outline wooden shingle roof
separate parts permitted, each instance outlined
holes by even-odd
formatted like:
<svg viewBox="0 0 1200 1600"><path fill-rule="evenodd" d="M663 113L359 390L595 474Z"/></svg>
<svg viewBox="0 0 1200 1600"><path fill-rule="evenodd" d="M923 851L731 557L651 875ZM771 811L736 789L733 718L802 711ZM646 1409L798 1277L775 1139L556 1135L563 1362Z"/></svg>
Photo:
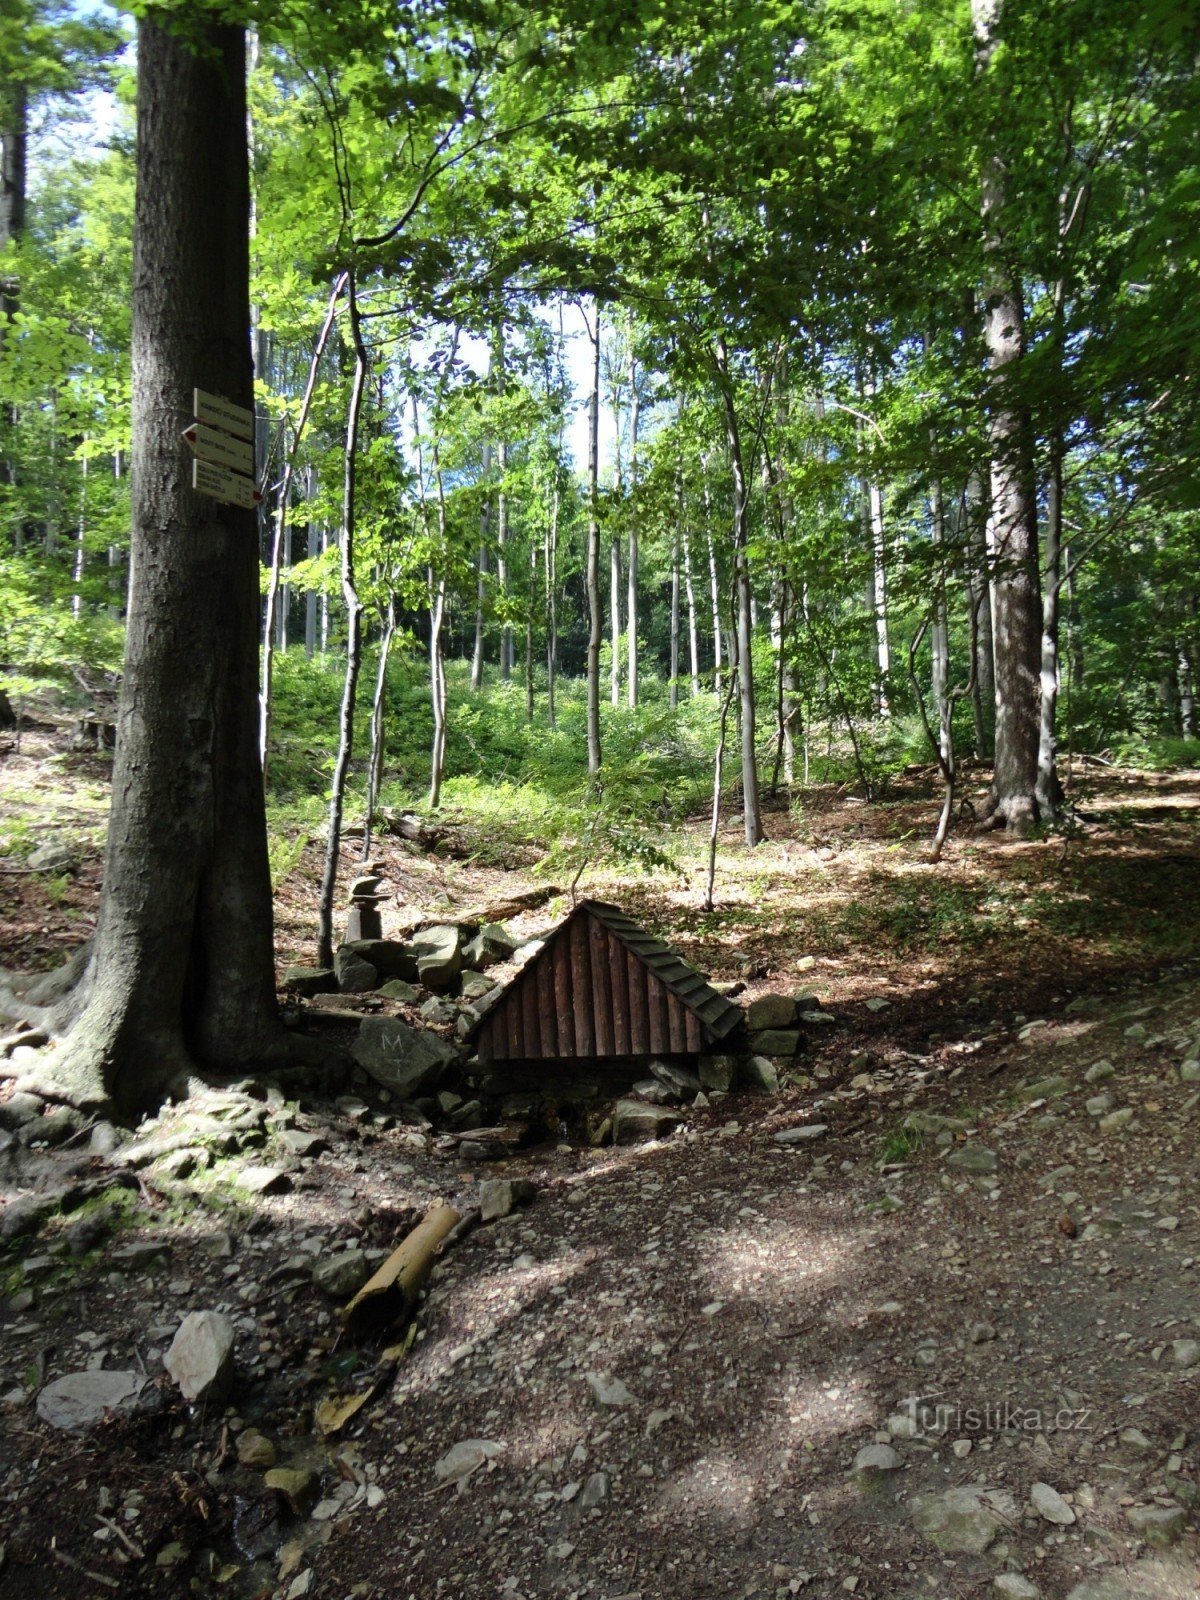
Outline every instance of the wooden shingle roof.
<svg viewBox="0 0 1200 1600"><path fill-rule="evenodd" d="M541 950L491 999L469 1036L475 1040L481 1060L617 1059L651 1055L694 1054L717 1049L742 1021L742 1013L661 940L640 927L619 908L597 900L582 900L547 938Z"/></svg>

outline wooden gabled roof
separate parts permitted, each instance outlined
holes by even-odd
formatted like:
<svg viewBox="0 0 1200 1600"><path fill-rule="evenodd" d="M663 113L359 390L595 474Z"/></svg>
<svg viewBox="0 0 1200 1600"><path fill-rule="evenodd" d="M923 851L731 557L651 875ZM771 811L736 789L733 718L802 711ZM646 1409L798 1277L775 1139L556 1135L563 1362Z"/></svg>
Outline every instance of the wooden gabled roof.
<svg viewBox="0 0 1200 1600"><path fill-rule="evenodd" d="M524 968L492 999L471 1032L482 1060L618 1059L648 1055L694 1054L717 1047L742 1021L742 1013L661 940L641 928L617 907L595 900L583 900L573 909Z"/></svg>

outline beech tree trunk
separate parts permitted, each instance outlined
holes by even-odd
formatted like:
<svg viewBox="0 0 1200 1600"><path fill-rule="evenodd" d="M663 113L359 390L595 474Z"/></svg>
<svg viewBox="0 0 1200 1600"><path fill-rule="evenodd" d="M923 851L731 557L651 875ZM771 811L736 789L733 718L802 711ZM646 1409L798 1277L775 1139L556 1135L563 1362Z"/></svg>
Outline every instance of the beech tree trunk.
<svg viewBox="0 0 1200 1600"><path fill-rule="evenodd" d="M677 524L674 534L672 552L670 598L670 655L669 706L673 711L678 705L678 687L680 646L680 531Z"/></svg>
<svg viewBox="0 0 1200 1600"><path fill-rule="evenodd" d="M253 405L248 282L249 193L246 130L244 30L197 21L188 40L151 14L139 21L137 160L132 346L133 431L132 578L104 881L97 930L81 988L81 1011L65 1047L47 1065L47 1073L76 1104L107 1105L126 1115L154 1106L199 1066L238 1071L263 1059L281 1040L274 994L272 899L257 739L258 565L254 511L221 504L192 490L190 458L181 436L197 385L249 409Z"/></svg>
<svg viewBox="0 0 1200 1600"><path fill-rule="evenodd" d="M600 658L602 631L600 588L599 469L599 426L601 347L601 313L598 300L595 306L595 326L592 332L593 350L593 376L589 433L588 518L586 555L586 586L589 616L589 629L587 651L587 733L589 774L594 777L601 768L600 697Z"/></svg>
<svg viewBox="0 0 1200 1600"><path fill-rule="evenodd" d="M638 585L639 581L638 510L637 501L638 469L639 396L636 365L631 353L630 472L630 519L628 540L626 617L628 665L627 676L627 700L630 708L636 708L638 701ZM676 588L673 633L677 652L678 630L678 573L677 552L674 574ZM672 692L677 695L675 684L676 670L672 670Z"/></svg>
<svg viewBox="0 0 1200 1600"><path fill-rule="evenodd" d="M1016 836L1027 836L1040 817L1037 799L1042 621L1039 576L1036 494L1030 421L1019 389L1025 351L1024 308L1020 279L1006 257L1006 176L1002 156L994 150L985 157L981 188L985 264L984 333L989 379L988 428L991 453L991 505L987 532L991 573L996 719L994 781L985 823L1005 827ZM989 71L997 39L1002 0L972 0L978 63L983 74Z"/></svg>
<svg viewBox="0 0 1200 1600"><path fill-rule="evenodd" d="M971 696L976 755L986 760L993 752L995 692L991 600L986 532L986 511L980 475L973 470L968 477L960 513L965 522L965 548L967 557L969 601L968 631L971 661Z"/></svg>
<svg viewBox="0 0 1200 1600"><path fill-rule="evenodd" d="M485 498L481 515L480 541L478 555L476 599L475 632L470 681L471 689L477 691L482 687L484 671L485 629L485 607L489 558L488 549L490 522L490 501ZM485 442L483 449L482 470L485 484L490 475L491 467L491 446Z"/></svg>

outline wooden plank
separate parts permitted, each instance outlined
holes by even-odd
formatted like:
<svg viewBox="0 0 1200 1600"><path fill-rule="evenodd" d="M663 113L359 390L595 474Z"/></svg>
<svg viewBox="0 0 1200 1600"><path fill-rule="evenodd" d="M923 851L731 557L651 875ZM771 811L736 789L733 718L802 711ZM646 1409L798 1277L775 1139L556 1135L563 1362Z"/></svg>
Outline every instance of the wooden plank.
<svg viewBox="0 0 1200 1600"><path fill-rule="evenodd" d="M587 926L583 915L577 915L573 920L568 931L571 944L572 995L577 1058L593 1058L595 1051L595 1033L593 1023L593 1004Z"/></svg>
<svg viewBox="0 0 1200 1600"><path fill-rule="evenodd" d="M685 1008L676 995L667 991L666 1000L671 1048L671 1053L675 1055L687 1053L686 1037Z"/></svg>
<svg viewBox="0 0 1200 1600"><path fill-rule="evenodd" d="M558 1034L558 1052L561 1058L573 1058L576 1052L573 1012L571 968L569 943L567 936L557 936L552 947L554 966L554 994Z"/></svg>
<svg viewBox="0 0 1200 1600"><path fill-rule="evenodd" d="M525 1045L526 1058L541 1059L544 1054L540 1035L536 979L532 973L526 973L522 978L519 986L522 1014L522 1022Z"/></svg>
<svg viewBox="0 0 1200 1600"><path fill-rule="evenodd" d="M198 459L192 459L192 487L197 491L221 502L252 509L263 497L250 478Z"/></svg>
<svg viewBox="0 0 1200 1600"><path fill-rule="evenodd" d="M613 1005L614 1054L619 1057L629 1057L632 1053L630 1022L629 981L625 948L610 929L607 934Z"/></svg>
<svg viewBox="0 0 1200 1600"><path fill-rule="evenodd" d="M534 975L537 987L540 1038L543 1057L549 1059L560 1055L554 991L554 973L551 953L543 952L534 961Z"/></svg>
<svg viewBox="0 0 1200 1600"><path fill-rule="evenodd" d="M647 972L647 990L649 1014L650 1051L656 1055L670 1053L670 1034L666 1003L666 991L655 975Z"/></svg>
<svg viewBox="0 0 1200 1600"><path fill-rule="evenodd" d="M649 1014L647 990L647 972L643 964L631 951L626 951L626 967L628 983L630 1026L630 1044L631 1054L637 1056L650 1054Z"/></svg>
<svg viewBox="0 0 1200 1600"><path fill-rule="evenodd" d="M702 1053L704 1044L703 1029L700 1020L694 1011L687 1007L685 1014L685 1031L687 1051L694 1054Z"/></svg>
<svg viewBox="0 0 1200 1600"><path fill-rule="evenodd" d="M491 1032L491 1043L492 1059L499 1061L508 1060L506 1035L504 1025L504 1005L502 1001L490 1015L488 1024Z"/></svg>
<svg viewBox="0 0 1200 1600"><path fill-rule="evenodd" d="M609 950L606 930L596 919L587 916L594 1016L596 1056L601 1058L612 1057L614 1053L613 1009Z"/></svg>
<svg viewBox="0 0 1200 1600"><path fill-rule="evenodd" d="M520 1001L518 995L510 989L506 1000L505 1011L505 1021L507 1044L509 1058L515 1060L523 1059L525 1054Z"/></svg>
<svg viewBox="0 0 1200 1600"><path fill-rule="evenodd" d="M238 405L224 397L194 387L193 394L193 411L197 421L216 427L243 439L252 440L254 436L254 411Z"/></svg>

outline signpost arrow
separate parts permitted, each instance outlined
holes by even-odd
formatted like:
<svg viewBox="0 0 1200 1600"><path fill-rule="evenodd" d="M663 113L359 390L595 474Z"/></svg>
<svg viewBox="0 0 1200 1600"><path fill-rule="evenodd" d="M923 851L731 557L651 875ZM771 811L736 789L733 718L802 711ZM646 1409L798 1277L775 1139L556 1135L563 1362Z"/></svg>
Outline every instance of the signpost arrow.
<svg viewBox="0 0 1200 1600"><path fill-rule="evenodd" d="M203 461L226 467L252 475L254 464L253 444L249 441L233 437L210 426L197 422L192 424L182 433L196 457Z"/></svg>
<svg viewBox="0 0 1200 1600"><path fill-rule="evenodd" d="M194 392L194 414L197 421L225 431L241 439L254 440L254 411L237 405L221 396L196 388Z"/></svg>

